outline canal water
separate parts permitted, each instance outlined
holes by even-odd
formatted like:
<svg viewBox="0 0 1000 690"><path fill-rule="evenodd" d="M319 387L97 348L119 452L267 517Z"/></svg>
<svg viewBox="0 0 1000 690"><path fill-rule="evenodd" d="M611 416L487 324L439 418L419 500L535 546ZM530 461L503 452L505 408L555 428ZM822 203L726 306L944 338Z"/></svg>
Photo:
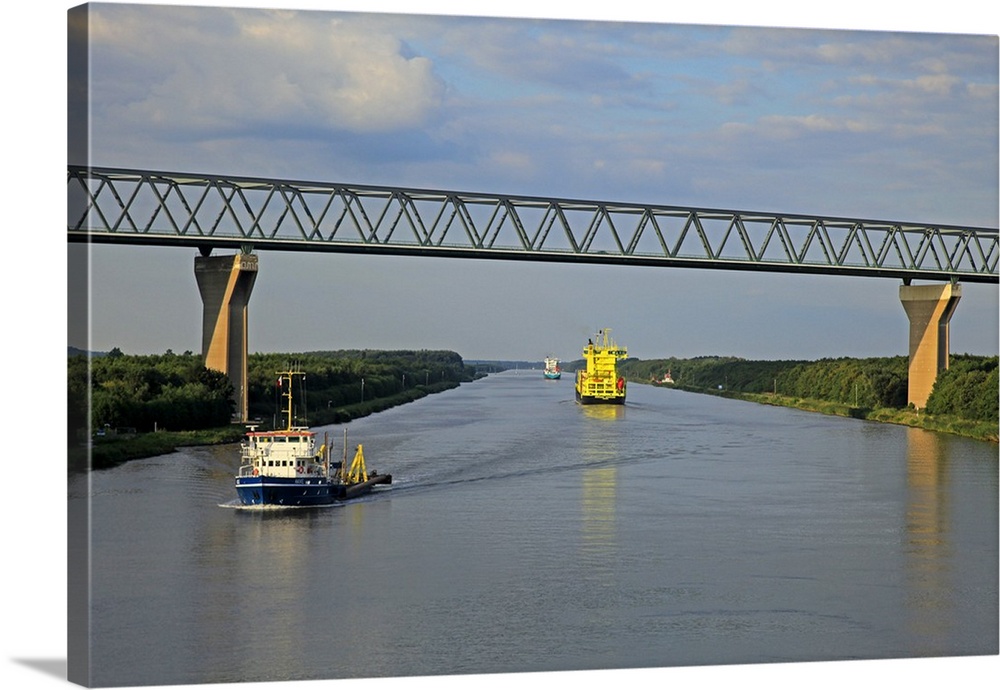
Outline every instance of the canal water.
<svg viewBox="0 0 1000 690"><path fill-rule="evenodd" d="M998 654L998 446L897 426L839 418L633 384L626 406L578 406L571 378L547 382L539 372L504 372L347 425L349 444L363 443L369 468L393 473L393 486L351 503L320 509L249 510L235 507L233 477L239 463L237 446L199 447L70 479L70 499L92 501L92 682L101 686L360 678L981 655ZM339 445L344 426L318 428Z"/></svg>

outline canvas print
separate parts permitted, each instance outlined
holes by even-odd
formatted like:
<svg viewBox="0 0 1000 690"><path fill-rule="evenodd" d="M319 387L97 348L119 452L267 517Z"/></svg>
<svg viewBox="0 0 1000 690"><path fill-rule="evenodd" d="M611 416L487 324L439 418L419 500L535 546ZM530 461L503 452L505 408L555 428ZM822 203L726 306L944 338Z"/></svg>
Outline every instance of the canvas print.
<svg viewBox="0 0 1000 690"><path fill-rule="evenodd" d="M68 680L89 687L484 677L552 672L781 666L803 663L997 657L998 651L998 38L993 35L379 12L96 2L68 10Z"/></svg>

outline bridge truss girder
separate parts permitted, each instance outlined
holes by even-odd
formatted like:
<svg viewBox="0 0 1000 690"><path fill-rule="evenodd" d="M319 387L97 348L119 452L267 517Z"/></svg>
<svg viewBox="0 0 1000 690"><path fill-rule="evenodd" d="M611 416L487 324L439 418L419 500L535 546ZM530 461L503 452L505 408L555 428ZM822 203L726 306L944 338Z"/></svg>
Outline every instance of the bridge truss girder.
<svg viewBox="0 0 1000 690"><path fill-rule="evenodd" d="M68 227L69 241L197 247L206 253L213 248L231 248L347 252L768 271L899 278L908 283L914 279L998 283L999 234L996 228L948 226L844 218L417 189L89 167L68 167Z"/></svg>

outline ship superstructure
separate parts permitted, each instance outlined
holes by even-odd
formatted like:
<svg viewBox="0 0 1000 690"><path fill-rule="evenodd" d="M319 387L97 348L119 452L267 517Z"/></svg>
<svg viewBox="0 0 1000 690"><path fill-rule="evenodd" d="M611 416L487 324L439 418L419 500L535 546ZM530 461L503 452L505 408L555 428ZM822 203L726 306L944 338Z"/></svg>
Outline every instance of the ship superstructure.
<svg viewBox="0 0 1000 690"><path fill-rule="evenodd" d="M597 333L596 338L590 339L583 352L586 367L577 371L575 391L577 401L583 404L621 404L625 402L627 385L625 379L617 373L617 361L627 358L627 348L619 347L610 336L610 329L602 329Z"/></svg>

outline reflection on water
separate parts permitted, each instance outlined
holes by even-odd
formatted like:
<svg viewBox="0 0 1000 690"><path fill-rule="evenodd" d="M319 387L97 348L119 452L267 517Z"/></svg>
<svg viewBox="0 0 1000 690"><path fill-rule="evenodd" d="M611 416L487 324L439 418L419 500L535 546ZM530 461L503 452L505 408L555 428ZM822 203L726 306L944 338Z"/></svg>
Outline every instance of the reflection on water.
<svg viewBox="0 0 1000 690"><path fill-rule="evenodd" d="M584 416L591 419L600 420L611 420L622 419L625 415L626 409L626 405L606 405L592 404L590 405L580 405L579 409L583 411Z"/></svg>
<svg viewBox="0 0 1000 690"><path fill-rule="evenodd" d="M625 405L582 405L578 407L583 413L585 423L581 430L581 453L583 461L587 467L613 462L622 452L621 444L622 429L621 422L625 419Z"/></svg>
<svg viewBox="0 0 1000 690"><path fill-rule="evenodd" d="M625 414L624 405L581 405L582 417L579 452L582 460L579 527L580 533L579 549L575 561L581 580L577 597L578 603L587 613L578 620L583 630L599 629L606 624L608 602L617 594L618 566L621 556L618 540L617 510L618 490L618 462L622 453L622 426ZM583 639L590 637L585 633L580 633Z"/></svg>
<svg viewBox="0 0 1000 690"><path fill-rule="evenodd" d="M617 467L607 465L620 455L619 440L620 430L616 425L625 417L625 405L581 405L581 409L587 421L582 430L582 444L581 451L586 468L583 472L582 516L583 555L595 562L609 561L614 557Z"/></svg>
<svg viewBox="0 0 1000 690"><path fill-rule="evenodd" d="M291 672L303 650L307 605L302 596L310 591L310 580L316 578L310 544L311 540L302 538L302 529L315 529L324 511L301 511L249 513L240 511L241 537L232 543L237 553L241 596L256 603L252 608L254 621L249 621L237 634L243 635L248 649L265 651L270 658L277 659L285 672ZM259 636L258 629L267 629L266 640ZM258 624L266 620L266 628Z"/></svg>
<svg viewBox="0 0 1000 690"><path fill-rule="evenodd" d="M585 552L604 557L612 558L615 541L616 489L617 467L604 467L585 470L583 477L583 494L581 503L583 516L583 547Z"/></svg>
<svg viewBox="0 0 1000 690"><path fill-rule="evenodd" d="M928 647L922 650L923 655L939 654L943 651L935 646L955 623L950 616L954 609L949 600L951 588L948 557L950 532L949 523L948 450L941 435L914 428L908 428L906 436L907 444L907 478L908 496L906 522L906 555L907 605L910 615L910 624L914 633Z"/></svg>
<svg viewBox="0 0 1000 690"><path fill-rule="evenodd" d="M618 469L612 464L620 454L619 441L621 420L625 417L625 405L580 405L584 420L580 433L580 452L584 467L582 479L583 489L580 506L582 516L580 556L591 579L606 580L613 578L613 566L616 553L617 528L616 521L616 508Z"/></svg>

